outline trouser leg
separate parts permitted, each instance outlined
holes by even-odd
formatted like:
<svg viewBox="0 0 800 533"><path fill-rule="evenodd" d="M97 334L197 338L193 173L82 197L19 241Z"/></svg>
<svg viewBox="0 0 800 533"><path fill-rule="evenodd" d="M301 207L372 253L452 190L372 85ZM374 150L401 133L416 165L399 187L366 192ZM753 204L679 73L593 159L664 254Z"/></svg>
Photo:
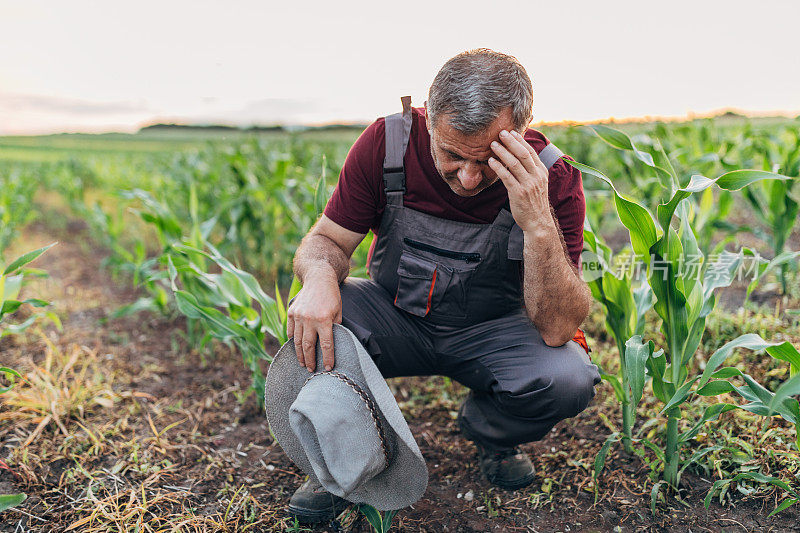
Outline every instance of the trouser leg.
<svg viewBox="0 0 800 533"><path fill-rule="evenodd" d="M591 363L585 351L573 340L560 347L547 347L538 331L525 314L521 311L493 320L432 336L435 352L441 362L443 373L472 389L465 403L462 422L470 433L485 446L503 448L542 439L555 424L562 420L576 415L586 408L594 393L594 386L600 382L598 367Z"/></svg>
<svg viewBox="0 0 800 533"><path fill-rule="evenodd" d="M384 377L389 378L402 376L429 375L438 373L434 365L431 342L427 335L406 312L394 306L392 297L382 286L370 279L348 277L340 285L342 304L342 325L351 330L370 354Z"/></svg>

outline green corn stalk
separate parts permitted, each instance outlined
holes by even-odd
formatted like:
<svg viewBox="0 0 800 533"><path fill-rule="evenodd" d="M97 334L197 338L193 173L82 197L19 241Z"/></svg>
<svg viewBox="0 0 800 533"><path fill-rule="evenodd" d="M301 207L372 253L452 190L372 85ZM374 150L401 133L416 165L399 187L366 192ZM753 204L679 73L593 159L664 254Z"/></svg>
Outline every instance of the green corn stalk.
<svg viewBox="0 0 800 533"><path fill-rule="evenodd" d="M26 275L34 274L40 276L44 276L44 272L23 268L36 259L56 243L24 254L7 265L0 275L0 338L9 335L21 333L31 326L38 319L44 317L50 319L60 330L61 324L57 316L51 312L39 312L33 314L21 323L11 324L5 321L6 317L14 313L22 306L27 304L40 309L48 306L49 302L36 298L30 298L22 300L18 299L20 291L25 281Z"/></svg>
<svg viewBox="0 0 800 533"><path fill-rule="evenodd" d="M31 298L23 300L17 299L24 282L24 276L31 272L24 267L35 260L56 243L24 254L7 265L0 275L0 338L8 335L21 333L36 321L43 313L36 313L20 324L3 324L5 317L14 313L23 305L27 304L37 308L47 307L49 303L41 299ZM18 506L28 497L24 494L0 494L0 512ZM16 380L23 377L16 371L7 367L0 367L0 373L7 378L10 383L6 386L0 386L0 394L6 393L14 387ZM56 315L49 313L45 314L60 328L60 322Z"/></svg>
<svg viewBox="0 0 800 533"><path fill-rule="evenodd" d="M724 345L710 357L703 372L696 384L696 394L703 396L713 396L723 393L735 393L749 402L740 408L767 417L778 415L795 425L796 440L795 445L800 452L800 404L792 397L800 393L800 353L795 346L787 341L780 343L768 343L756 334L745 334ZM744 348L752 350L763 350L776 359L789 363L790 378L779 386L774 393L761 386L750 376L733 367L720 367L736 348ZM731 377L740 377L746 384L738 388L728 381Z"/></svg>
<svg viewBox="0 0 800 533"><path fill-rule="evenodd" d="M139 207L134 211L154 229L163 251L158 256L141 261L134 270L134 281L140 280L147 291L147 296L121 310L119 314L165 306L164 286L173 292L178 311L187 317L187 327L193 344L203 347L212 338L236 345L253 377L253 388L263 401L263 376L259 361L272 359L264 350L265 334L274 337L281 344L286 343L287 317L286 307L281 297L277 277L275 281L276 299L266 295L253 275L235 266L209 239L228 217L234 217L221 243L237 257L246 257L248 244L254 242L263 248L276 234L276 228L290 227L299 220L306 220L304 230L320 215L327 201L326 160L324 156L321 176L316 182L310 204L296 204L288 200L282 201L287 189L308 192L311 188L307 183L301 187L285 182L291 174L291 159L278 159L273 166L269 190L275 193L276 197L265 196L260 175L264 166L253 164L241 147L231 154L226 154L228 165L238 189L232 201L224 202L214 213L208 210L207 188L197 175L213 171L197 162L191 167L198 171L177 173L177 188L169 194L183 201L157 200L152 193L139 189L123 192L123 197L136 201ZM289 300L300 290L299 282L294 280L289 292ZM212 266L222 270L219 274L209 272ZM238 238L246 236L246 244Z"/></svg>
<svg viewBox="0 0 800 533"><path fill-rule="evenodd" d="M640 281L638 289L634 287L635 282L633 273L622 269L617 273L613 272L612 251L592 229L587 217L584 227L584 247L591 255L584 254L584 275L594 298L604 306L606 327L616 342L620 361L620 371L616 375L601 371L601 377L611 384L616 396L622 407L622 443L627 454L632 452L632 431L635 421L636 405L640 402L644 381L638 378L645 374L636 370L636 366L644 361L637 357L638 352L629 352L625 343L635 335L642 336L644 329L646 312L653 306L653 294L646 280Z"/></svg>
<svg viewBox="0 0 800 533"><path fill-rule="evenodd" d="M784 251L786 241L796 222L798 211L798 193L796 188L800 174L800 137L796 124L758 130L748 123L745 127L736 133L736 137L726 143L734 145L720 161L723 168L728 169L739 168L743 166L779 172L794 179L790 182L765 182L744 190L744 197L759 224L752 226L746 225L739 228L751 232L766 242L770 247L775 258L779 257ZM781 264L778 274L784 294L787 289L787 275L789 271L796 270L793 263Z"/></svg>
<svg viewBox="0 0 800 533"><path fill-rule="evenodd" d="M24 493L18 493L16 494L0 494L0 512L17 506L23 502L27 497ZM5 387L0 386L0 394L10 391L14 386L17 379L21 379L22 376L16 371L10 368L4 367L0 367L0 373L6 376L11 383Z"/></svg>
<svg viewBox="0 0 800 533"><path fill-rule="evenodd" d="M33 207L33 196L38 187L38 181L32 172L26 172L18 168L6 173L0 174L0 261L2 261L4 251L17 235L17 230L33 218L35 211Z"/></svg>
<svg viewBox="0 0 800 533"><path fill-rule="evenodd" d="M274 299L265 293L254 276L232 264L213 245L206 241L203 249L184 244L173 244L162 259L167 265L171 287L180 312L202 324L207 332L203 343L212 338L236 345L253 377L253 389L263 405L264 377L260 367L260 361L273 361L264 346L266 335L273 336L281 346L287 341L287 313L276 283L276 298ZM220 274L210 273L192 259L202 256L221 270ZM292 297L301 289L296 279L290 289L288 298Z"/></svg>
<svg viewBox="0 0 800 533"><path fill-rule="evenodd" d="M764 179L782 180L788 177L757 170L735 170L712 179L695 174L683 188L663 148L651 154L642 151L622 132L603 127L594 130L617 147L634 153L637 159L652 168L664 183L669 183L672 190L671 198L657 206L655 218L642 204L621 195L610 179L601 172L582 163L570 162L584 173L602 179L614 191L616 209L622 223L629 231L632 250L646 262L648 279L656 298L654 307L662 322L661 328L665 338L665 353L655 352L649 355L645 367L652 379L655 395L666 405L662 411L667 417L663 480L672 487L677 488L681 461L678 423L682 416L680 405L687 399L691 387L701 376L688 379L689 368L705 329L706 318L715 306L714 288L729 286L744 254L722 253L723 266L705 264L701 272L684 270L680 268L687 257L694 258L703 266L704 257L697 244L696 236L688 221L688 210L684 200L713 186L733 191ZM702 423L718 416L721 412L712 410ZM678 220L675 228L673 218Z"/></svg>
<svg viewBox="0 0 800 533"><path fill-rule="evenodd" d="M378 510L371 506L366 504L359 504L358 509L366 518L376 533L384 533L390 530L392 521L396 515L398 511L385 511L382 516Z"/></svg>
<svg viewBox="0 0 800 533"><path fill-rule="evenodd" d="M656 130L671 138L677 137L672 147L665 148L661 139L654 139L645 134L639 134L633 139L615 129L602 125L593 125L585 127L607 144L623 152L619 155L623 157L634 196L641 198L657 198L668 197L679 185L677 179L678 174L700 175L706 172L713 172L719 167L720 156L712 150L718 149L709 139L708 126L701 123L676 130L681 134L676 136L675 131L656 126ZM703 255L720 252L726 244L732 241L740 228L726 221L734 203L732 194L724 189L708 188L698 194L699 200L692 196L688 197L689 220ZM724 230L728 234L711 250L711 242L716 230ZM679 166L672 162L675 156L681 159L683 164Z"/></svg>
<svg viewBox="0 0 800 533"><path fill-rule="evenodd" d="M27 497L25 494L21 493L15 494L0 494L0 512L15 507L24 501ZM10 368L4 367L0 367L0 373L6 376L11 383L5 387L0 386L0 394L10 391L14 387L16 379L21 379L21 375L16 371Z"/></svg>
<svg viewBox="0 0 800 533"><path fill-rule="evenodd" d="M787 138L783 140L771 134L764 134L756 138L754 149L765 155L762 165L765 170L780 170L785 174L794 178L790 181L770 181L762 183L759 187L752 187L744 190L744 196L750 205L754 214L761 224L770 231L765 232L759 227L754 228L754 233L767 242L772 249L773 257L778 258L784 251L786 242L796 223L800 209L800 197L794 189L800 178L800 134L794 128L786 132ZM788 286L788 272L794 263L784 262L779 265L779 276L782 294L787 294Z"/></svg>

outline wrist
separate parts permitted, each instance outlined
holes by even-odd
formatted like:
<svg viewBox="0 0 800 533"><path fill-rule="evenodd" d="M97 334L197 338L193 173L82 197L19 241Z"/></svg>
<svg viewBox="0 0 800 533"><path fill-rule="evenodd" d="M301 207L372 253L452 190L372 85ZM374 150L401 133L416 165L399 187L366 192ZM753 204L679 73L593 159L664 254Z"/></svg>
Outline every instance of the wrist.
<svg viewBox="0 0 800 533"><path fill-rule="evenodd" d="M315 282L333 282L338 284L338 276L333 267L328 262L321 262L310 267L306 270L301 280L304 285Z"/></svg>
<svg viewBox="0 0 800 533"><path fill-rule="evenodd" d="M522 229L525 241L532 240L530 241L539 242L552 239L555 235L556 241L558 238L555 226L551 220L549 224L545 221L538 221L530 224L523 228Z"/></svg>

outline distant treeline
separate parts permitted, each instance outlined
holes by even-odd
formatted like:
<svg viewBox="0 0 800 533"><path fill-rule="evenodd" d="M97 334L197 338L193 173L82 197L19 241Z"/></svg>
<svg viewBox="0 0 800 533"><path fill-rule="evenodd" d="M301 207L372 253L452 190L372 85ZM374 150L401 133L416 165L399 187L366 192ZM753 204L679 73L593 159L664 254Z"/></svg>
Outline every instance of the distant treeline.
<svg viewBox="0 0 800 533"><path fill-rule="evenodd" d="M363 124L333 124L318 126L294 126L273 125L269 126L257 125L246 127L242 127L220 124L199 125L197 124L179 124L157 123L140 128L139 132L147 132L167 130L172 131L214 131L251 133L272 132L315 131L327 131L350 130L362 131L367 126Z"/></svg>

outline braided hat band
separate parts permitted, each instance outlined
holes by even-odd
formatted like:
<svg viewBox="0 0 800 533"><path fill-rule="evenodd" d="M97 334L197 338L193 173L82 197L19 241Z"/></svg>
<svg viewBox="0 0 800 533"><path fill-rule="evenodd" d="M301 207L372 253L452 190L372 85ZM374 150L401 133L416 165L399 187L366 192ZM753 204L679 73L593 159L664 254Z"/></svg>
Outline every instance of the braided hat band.
<svg viewBox="0 0 800 533"><path fill-rule="evenodd" d="M360 386L351 379L341 373L334 371L325 371L312 374L306 379L304 385L315 377L322 375L330 375L337 378L349 386L356 392L366 405L374 422L379 435L382 450L387 466L390 462L390 456L385 433L383 426L380 421L378 413L378 408L374 402Z"/></svg>

